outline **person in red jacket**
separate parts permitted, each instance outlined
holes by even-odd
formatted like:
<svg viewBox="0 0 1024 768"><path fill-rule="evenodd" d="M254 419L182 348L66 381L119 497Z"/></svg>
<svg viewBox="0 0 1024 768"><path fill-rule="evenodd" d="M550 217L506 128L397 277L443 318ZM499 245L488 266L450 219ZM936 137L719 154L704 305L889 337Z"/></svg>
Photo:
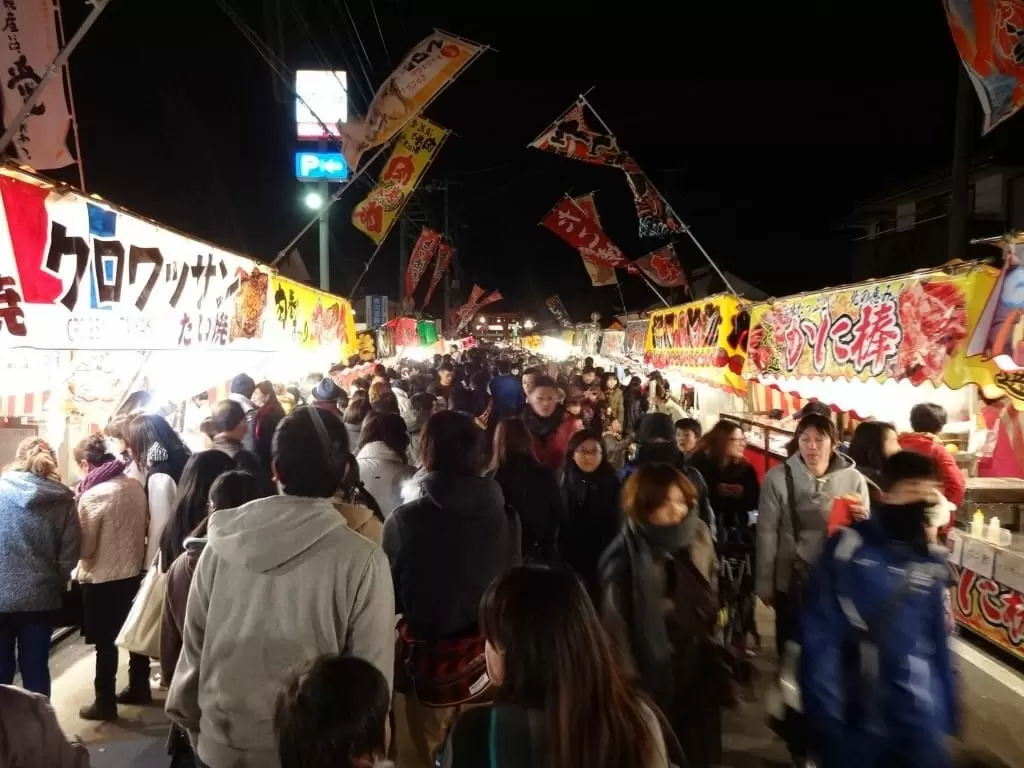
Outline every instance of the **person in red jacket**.
<svg viewBox="0 0 1024 768"><path fill-rule="evenodd" d="M523 418L531 437L535 455L542 464L557 472L563 466L569 441L574 434L583 429L583 424L579 419L566 411L558 401L558 387L555 380L545 375L538 375L534 379L523 414Z"/></svg>
<svg viewBox="0 0 1024 768"><path fill-rule="evenodd" d="M898 441L901 449L912 451L929 456L936 466L942 485L943 494L947 500L957 506L963 502L966 488L964 476L953 457L936 437L944 428L948 417L945 409L941 405L926 403L916 405L911 409L910 422L913 432L900 435Z"/></svg>

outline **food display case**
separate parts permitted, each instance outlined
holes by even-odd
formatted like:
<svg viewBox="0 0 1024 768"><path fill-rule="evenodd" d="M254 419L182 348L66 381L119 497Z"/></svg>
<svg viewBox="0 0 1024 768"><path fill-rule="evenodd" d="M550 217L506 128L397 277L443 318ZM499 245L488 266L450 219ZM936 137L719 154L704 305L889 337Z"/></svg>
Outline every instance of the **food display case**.
<svg viewBox="0 0 1024 768"><path fill-rule="evenodd" d="M787 445L794 437L795 424L790 420L773 419L761 414L722 414L722 417L735 422L741 426L747 439L746 457L757 473L759 480L763 480L764 475L768 470L784 461L788 456Z"/></svg>

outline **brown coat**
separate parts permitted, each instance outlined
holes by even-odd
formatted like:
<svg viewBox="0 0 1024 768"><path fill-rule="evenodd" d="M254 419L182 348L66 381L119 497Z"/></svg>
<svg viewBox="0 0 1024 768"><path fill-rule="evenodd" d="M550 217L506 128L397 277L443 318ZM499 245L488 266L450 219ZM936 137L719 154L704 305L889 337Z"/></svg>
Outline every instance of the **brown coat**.
<svg viewBox="0 0 1024 768"><path fill-rule="evenodd" d="M62 731L52 708L45 697L10 686L0 685L0 766L17 766L21 768L90 768L89 754L85 746L80 743L70 743Z"/></svg>
<svg viewBox="0 0 1024 768"><path fill-rule="evenodd" d="M332 502L345 519L350 529L361 535L377 545L381 545L383 529L383 524L368 507L347 502L336 496Z"/></svg>

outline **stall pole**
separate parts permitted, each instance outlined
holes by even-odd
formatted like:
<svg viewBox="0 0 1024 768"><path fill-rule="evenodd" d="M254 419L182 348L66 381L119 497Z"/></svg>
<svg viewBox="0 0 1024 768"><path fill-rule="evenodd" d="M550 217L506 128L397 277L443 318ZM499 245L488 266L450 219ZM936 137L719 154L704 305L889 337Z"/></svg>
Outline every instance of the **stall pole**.
<svg viewBox="0 0 1024 768"><path fill-rule="evenodd" d="M666 307L670 307L671 305L646 276L641 273L640 276L646 284L651 291L658 297Z"/></svg>
<svg viewBox="0 0 1024 768"><path fill-rule="evenodd" d="M319 185L320 198L323 202L319 217L319 276L320 290L330 293L329 223L329 216L330 206L328 202L330 193L328 180L322 180ZM327 148L327 142L321 138L318 147L320 152L325 152Z"/></svg>
<svg viewBox="0 0 1024 768"><path fill-rule="evenodd" d="M111 0L94 0L92 9L87 17L66 45L57 55L40 79L34 90L25 101L21 109L13 119L0 140L0 153L4 152L42 97L47 85L57 72L61 71L70 56Z"/></svg>

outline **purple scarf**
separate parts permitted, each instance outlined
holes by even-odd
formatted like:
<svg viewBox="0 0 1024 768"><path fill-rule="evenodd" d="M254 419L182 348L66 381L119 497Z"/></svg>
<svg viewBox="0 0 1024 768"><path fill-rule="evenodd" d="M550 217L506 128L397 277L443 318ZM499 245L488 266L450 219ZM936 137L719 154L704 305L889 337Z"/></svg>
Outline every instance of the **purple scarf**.
<svg viewBox="0 0 1024 768"><path fill-rule="evenodd" d="M120 459L115 459L90 470L86 476L80 480L76 489L76 495L80 496L93 487L99 484L110 480L123 474L125 470L125 465Z"/></svg>

